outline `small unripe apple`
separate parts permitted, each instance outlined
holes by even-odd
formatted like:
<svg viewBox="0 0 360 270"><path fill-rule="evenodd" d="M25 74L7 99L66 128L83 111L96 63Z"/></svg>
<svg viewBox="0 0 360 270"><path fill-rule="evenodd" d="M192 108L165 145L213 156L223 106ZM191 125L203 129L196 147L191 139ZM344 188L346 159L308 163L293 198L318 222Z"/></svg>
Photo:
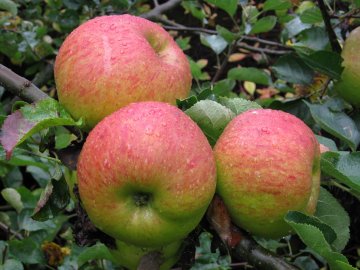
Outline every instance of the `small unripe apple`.
<svg viewBox="0 0 360 270"><path fill-rule="evenodd" d="M341 55L343 59L342 65L344 69L341 75L341 79L335 84L335 88L338 94L345 100L356 107L360 108L360 56L359 52L360 48L360 26L350 33L346 40L344 44L343 50Z"/></svg>
<svg viewBox="0 0 360 270"><path fill-rule="evenodd" d="M118 264L127 268L127 269L134 270L138 269L139 264L143 256L149 256L150 252L156 253L150 256L154 256L160 267L159 270L163 270L170 269L178 260L181 254L183 243L183 241L178 241L169 244L165 246L145 248L136 246L116 240L116 249L111 250L113 257Z"/></svg>
<svg viewBox="0 0 360 270"><path fill-rule="evenodd" d="M119 110L102 120L90 133L80 153L78 164L78 182L81 201L91 220L98 228L114 238L129 244L141 247L157 247L169 244L185 238L198 224L203 216L215 192L216 180L216 167L211 148L205 136L197 125L184 113L174 106L159 102L141 102L131 104Z"/></svg>
<svg viewBox="0 0 360 270"><path fill-rule="evenodd" d="M255 235L271 238L281 237L290 233L290 228L283 219L287 212L291 210L304 212L310 214L314 213L318 197L320 182L320 154L319 145L313 133L301 120L290 114L284 112L266 109L246 111L233 119L225 129L216 144L214 150L218 175L217 192L222 198L229 211L231 217L234 223Z"/></svg>
<svg viewBox="0 0 360 270"><path fill-rule="evenodd" d="M88 129L94 127L101 119L120 108L133 102L146 101L160 101L175 104L176 100L188 97L191 85L191 76L189 63L185 55L173 39L162 27L157 24L142 18L129 15L111 15L98 17L88 21L77 28L66 38L61 47L55 61L54 72L59 101L71 114L76 120L82 116Z"/></svg>

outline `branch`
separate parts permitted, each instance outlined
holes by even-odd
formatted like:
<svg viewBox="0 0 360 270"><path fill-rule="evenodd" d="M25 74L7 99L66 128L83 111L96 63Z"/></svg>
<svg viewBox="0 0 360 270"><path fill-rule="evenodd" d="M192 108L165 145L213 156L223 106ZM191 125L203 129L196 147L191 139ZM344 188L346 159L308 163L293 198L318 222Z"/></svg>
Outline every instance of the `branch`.
<svg viewBox="0 0 360 270"><path fill-rule="evenodd" d="M5 224L2 222L0 222L0 229L8 233L10 233L16 237L17 239L22 240L23 238L23 236L19 233L13 230Z"/></svg>
<svg viewBox="0 0 360 270"><path fill-rule="evenodd" d="M18 75L6 67L0 64L0 85L10 92L19 97L25 101L30 103L38 101L44 99L49 98L49 96L38 88L28 80Z"/></svg>
<svg viewBox="0 0 360 270"><path fill-rule="evenodd" d="M276 55L282 55L290 53L293 50L276 50L265 48L259 48L252 46L249 45L242 42L237 42L236 44L239 48L248 49L246 50L262 53Z"/></svg>
<svg viewBox="0 0 360 270"><path fill-rule="evenodd" d="M321 11L322 15L325 25L328 35L329 40L333 51L339 53L341 53L341 47L337 39L337 37L331 24L330 17L326 9L326 8L325 4L323 0L317 0L319 7Z"/></svg>
<svg viewBox="0 0 360 270"><path fill-rule="evenodd" d="M155 5L156 7L150 11L146 13L140 15L140 17L147 19L151 19L160 15L168 10L169 10L181 3L181 0L170 0L165 3L160 5Z"/></svg>
<svg viewBox="0 0 360 270"><path fill-rule="evenodd" d="M296 270L297 268L287 263L284 259L260 246L246 233L240 230L232 224L229 214L222 200L219 196L215 196L207 212L207 217L210 223L222 240L228 247L233 257L246 261L253 266L260 270Z"/></svg>

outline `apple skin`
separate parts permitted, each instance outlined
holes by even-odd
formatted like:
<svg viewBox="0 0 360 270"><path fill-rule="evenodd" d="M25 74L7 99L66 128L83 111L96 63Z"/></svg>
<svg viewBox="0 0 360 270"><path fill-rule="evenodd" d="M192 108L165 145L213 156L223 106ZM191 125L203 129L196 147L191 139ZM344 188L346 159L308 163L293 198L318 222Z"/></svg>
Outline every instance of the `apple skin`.
<svg viewBox="0 0 360 270"><path fill-rule="evenodd" d="M360 46L360 26L351 32L347 38L344 44L343 50L341 55L343 59L342 65L344 69L341 75L341 79L334 85L336 92L345 100L354 106L360 109L360 56L359 52Z"/></svg>
<svg viewBox="0 0 360 270"><path fill-rule="evenodd" d="M115 260L118 264L127 268L127 269L134 270L138 268L141 258L145 255L150 252L159 252L160 254L162 263L161 264L159 270L163 270L170 269L178 260L180 258L181 252L183 249L183 245L182 241L178 241L167 245L159 247L143 248L125 243L117 240L116 245L117 249L111 250L112 255Z"/></svg>
<svg viewBox="0 0 360 270"><path fill-rule="evenodd" d="M101 119L120 108L133 102L146 101L160 101L175 104L176 99L186 98L190 91L192 79L188 60L171 36L160 26L143 18L127 15L100 16L86 22L74 30L64 41L56 58L54 69L54 73L59 101L71 114L75 119L84 118L87 130L93 128Z"/></svg>
<svg viewBox="0 0 360 270"><path fill-rule="evenodd" d="M234 118L227 126L214 147L214 152L217 165L217 173L218 177L217 192L222 198L234 223L255 235L270 238L276 238L290 234L290 228L283 219L287 212L291 210L311 214L315 212L320 186L320 154L319 145L313 133L301 120L290 114L284 112L266 109L247 111Z"/></svg>
<svg viewBox="0 0 360 270"><path fill-rule="evenodd" d="M91 220L98 228L114 238L127 243L142 247L155 247L168 244L182 239L197 226L204 214L214 194L216 186L216 165L211 148L205 136L197 125L184 113L174 106L159 102L141 102L131 104L119 110L102 120L90 133L81 151L78 162L78 182L81 201Z"/></svg>

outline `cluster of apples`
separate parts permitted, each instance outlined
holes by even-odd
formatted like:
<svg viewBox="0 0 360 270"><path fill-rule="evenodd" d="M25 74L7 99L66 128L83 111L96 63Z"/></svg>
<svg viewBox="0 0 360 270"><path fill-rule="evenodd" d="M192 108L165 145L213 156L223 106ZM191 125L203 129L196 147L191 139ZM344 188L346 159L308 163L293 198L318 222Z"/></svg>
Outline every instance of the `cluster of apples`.
<svg viewBox="0 0 360 270"><path fill-rule="evenodd" d="M142 255L154 250L162 254L162 270L170 267L177 261L183 240L199 224L216 191L221 196L229 210L234 223L255 234L267 237L279 237L289 233L289 228L282 219L289 209L314 213L319 189L319 146L313 133L302 121L287 113L270 110L250 110L233 119L212 149L200 128L183 112L172 104L189 94L191 83L190 67L186 57L168 33L158 25L144 19L128 15L100 17L90 20L73 31L64 42L56 59L55 76L59 100L75 118L84 118L89 133L78 160L78 184L82 203L93 223L101 230L116 239L117 249L112 252L121 265L135 270Z"/></svg>

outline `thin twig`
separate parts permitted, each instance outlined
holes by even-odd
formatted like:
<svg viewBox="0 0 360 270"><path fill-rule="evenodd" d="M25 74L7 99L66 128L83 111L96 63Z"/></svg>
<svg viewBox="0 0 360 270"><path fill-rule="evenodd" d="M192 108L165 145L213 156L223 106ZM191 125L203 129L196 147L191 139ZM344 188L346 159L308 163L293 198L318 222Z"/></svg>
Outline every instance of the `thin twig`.
<svg viewBox="0 0 360 270"><path fill-rule="evenodd" d="M8 232L15 236L17 239L22 240L23 238L23 236L19 233L15 231L8 226L2 222L0 222L0 229L6 232Z"/></svg>
<svg viewBox="0 0 360 270"><path fill-rule="evenodd" d="M236 44L232 43L229 46L227 55L225 57L222 63L216 72L211 81L212 84L217 81L224 71L228 63L229 58L230 56L233 52L236 46L233 46Z"/></svg>
<svg viewBox="0 0 360 270"><path fill-rule="evenodd" d="M182 2L180 1L182 0L170 0L165 3L157 6L155 8L148 12L140 15L140 17L146 18L147 19L151 19L158 16L167 11L173 8Z"/></svg>
<svg viewBox="0 0 360 270"><path fill-rule="evenodd" d="M330 17L326 9L326 8L325 4L323 0L317 0L319 7L321 11L322 15L325 25L328 35L329 40L333 51L339 53L341 52L341 47L337 39L337 37L331 24Z"/></svg>
<svg viewBox="0 0 360 270"><path fill-rule="evenodd" d="M18 75L12 71L8 68L0 64L0 85L10 92L24 100L24 101L32 103L43 99L50 98L47 94L42 91L28 80Z"/></svg>
<svg viewBox="0 0 360 270"><path fill-rule="evenodd" d="M287 54L291 52L291 50L276 50L265 48L259 48L251 46L242 42L237 42L237 47L245 49L251 51L267 54L278 55L282 55Z"/></svg>

